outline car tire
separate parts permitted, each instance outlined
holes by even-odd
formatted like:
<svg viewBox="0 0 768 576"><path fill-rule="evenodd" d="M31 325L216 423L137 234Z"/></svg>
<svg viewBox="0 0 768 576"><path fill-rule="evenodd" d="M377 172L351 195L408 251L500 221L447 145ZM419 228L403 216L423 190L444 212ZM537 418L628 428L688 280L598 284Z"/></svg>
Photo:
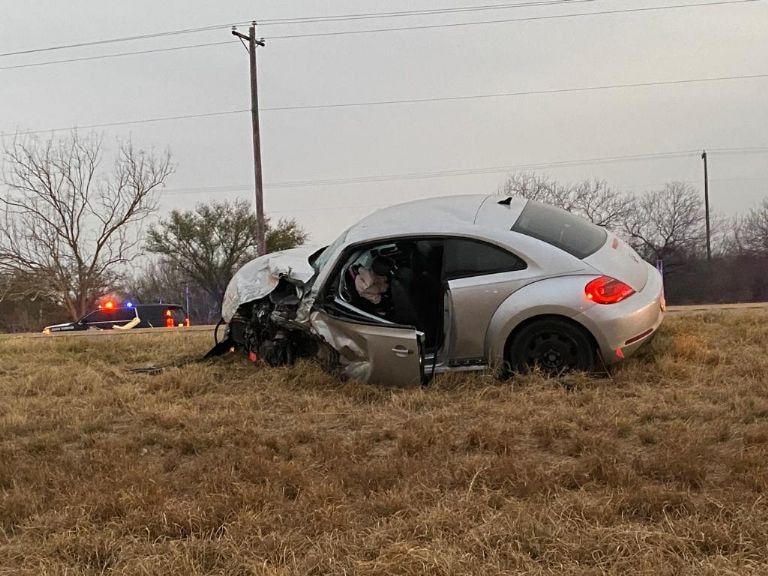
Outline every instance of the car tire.
<svg viewBox="0 0 768 576"><path fill-rule="evenodd" d="M522 373L528 372L536 368L551 376L555 376L574 371L590 372L595 368L596 352L591 338L586 330L567 321L554 318L549 318L534 321L522 327L508 342L505 357L509 370Z"/></svg>

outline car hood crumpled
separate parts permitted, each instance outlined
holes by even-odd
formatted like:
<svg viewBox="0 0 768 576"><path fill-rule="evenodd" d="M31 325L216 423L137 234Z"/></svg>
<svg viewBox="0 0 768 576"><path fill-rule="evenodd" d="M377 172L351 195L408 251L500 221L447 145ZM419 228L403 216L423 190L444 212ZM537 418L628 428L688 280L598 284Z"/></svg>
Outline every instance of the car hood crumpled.
<svg viewBox="0 0 768 576"><path fill-rule="evenodd" d="M244 265L233 277L226 289L222 304L222 318L229 323L239 307L243 304L263 298L271 293L277 286L280 279L284 277L293 283L304 284L312 278L315 272L308 259L319 248L310 245L265 255L253 260Z"/></svg>

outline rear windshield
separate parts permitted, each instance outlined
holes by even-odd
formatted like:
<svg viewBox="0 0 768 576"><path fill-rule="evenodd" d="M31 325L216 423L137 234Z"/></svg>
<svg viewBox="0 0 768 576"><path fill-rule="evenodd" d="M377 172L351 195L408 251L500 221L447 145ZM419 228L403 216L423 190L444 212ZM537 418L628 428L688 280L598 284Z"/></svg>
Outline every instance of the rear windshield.
<svg viewBox="0 0 768 576"><path fill-rule="evenodd" d="M556 207L529 200L512 229L513 231L533 237L557 247L578 258L582 259L596 252L606 241L607 234L604 229L578 216Z"/></svg>

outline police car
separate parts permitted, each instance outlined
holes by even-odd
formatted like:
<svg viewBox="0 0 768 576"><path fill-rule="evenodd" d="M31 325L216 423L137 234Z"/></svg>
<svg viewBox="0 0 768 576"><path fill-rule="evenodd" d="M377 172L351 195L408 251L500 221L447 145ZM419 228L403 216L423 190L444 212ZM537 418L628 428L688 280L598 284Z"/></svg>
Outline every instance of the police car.
<svg viewBox="0 0 768 576"><path fill-rule="evenodd" d="M128 330L134 328L161 328L186 327L190 326L190 320L182 306L173 304L135 304L129 301L121 304L111 300L107 300L98 306L97 310L92 311L76 321L48 326L44 328L43 333L48 334L58 332L79 331L93 329L107 329Z"/></svg>

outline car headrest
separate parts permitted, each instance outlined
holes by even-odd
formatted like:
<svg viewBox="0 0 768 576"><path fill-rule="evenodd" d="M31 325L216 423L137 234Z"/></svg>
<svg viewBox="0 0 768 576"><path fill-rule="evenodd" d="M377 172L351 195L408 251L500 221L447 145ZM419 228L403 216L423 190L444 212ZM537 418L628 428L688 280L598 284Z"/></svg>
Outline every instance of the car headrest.
<svg viewBox="0 0 768 576"><path fill-rule="evenodd" d="M394 267L394 262L390 258L382 256L376 256L371 265L371 270L375 273L382 276L386 276L390 274Z"/></svg>

